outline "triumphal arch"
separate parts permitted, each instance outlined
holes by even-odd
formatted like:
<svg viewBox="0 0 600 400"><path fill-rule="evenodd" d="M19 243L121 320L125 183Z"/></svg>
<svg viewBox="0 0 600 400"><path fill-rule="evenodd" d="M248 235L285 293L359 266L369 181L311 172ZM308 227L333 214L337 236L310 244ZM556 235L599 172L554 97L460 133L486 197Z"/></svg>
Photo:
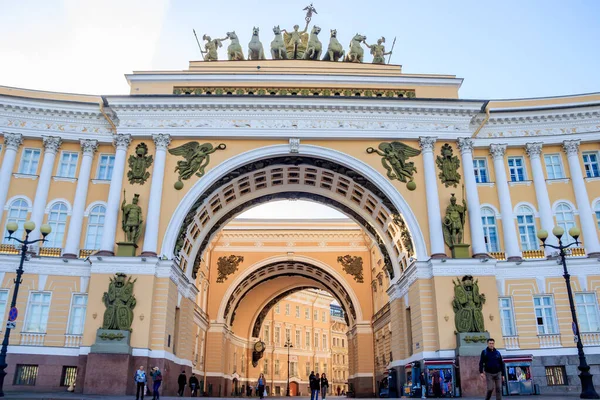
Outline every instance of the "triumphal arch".
<svg viewBox="0 0 600 400"><path fill-rule="evenodd" d="M579 323L576 338L584 344L592 371L597 373L600 356L599 277L600 169L599 165L600 95L594 94L538 99L496 101L460 99L461 78L451 75L405 74L400 65L386 64L385 38L371 44L358 33L346 48L331 29L328 47L319 42L320 27L309 24L315 10L309 6L304 30L275 28L272 46L262 45L255 27L247 52L234 31L219 39L204 35L203 58L178 71L138 71L125 75L131 89L129 95L89 96L0 87L0 204L2 229L17 238L39 239L42 223L52 228L43 245L31 248L15 305L19 312L11 332L4 390L62 390L61 385L83 393L134 394L133 372L141 365L163 370L163 394L175 394L180 371L198 376L202 393L214 396L244 395L263 371L273 396L292 384L291 394L305 394L310 368L333 373L351 396L371 396L383 388L399 395L415 389L416 373L426 372L429 394L478 394L476 358L490 335L506 357L509 390L526 392L535 382L545 391L573 390L578 384L577 360L563 271L550 247L544 249L535 234L563 227L563 241L579 240L567 255ZM307 200L334 208L349 217L343 221L318 221L292 212L287 221L234 221L243 211L278 200ZM0 311L8 319L21 246L6 238L0 248ZM221 45L227 45L227 60L219 60ZM35 222L33 231L23 231L27 220ZM559 243L552 234L545 243Z"/></svg>

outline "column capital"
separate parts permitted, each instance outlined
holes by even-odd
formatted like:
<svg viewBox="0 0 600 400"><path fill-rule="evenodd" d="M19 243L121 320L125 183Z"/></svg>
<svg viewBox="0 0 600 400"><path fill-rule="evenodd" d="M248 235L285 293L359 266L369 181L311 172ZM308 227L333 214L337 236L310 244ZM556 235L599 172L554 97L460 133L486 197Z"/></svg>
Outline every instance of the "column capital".
<svg viewBox="0 0 600 400"><path fill-rule="evenodd" d="M505 154L507 146L507 144L491 144L490 147L490 155L491 155L493 159L503 158Z"/></svg>
<svg viewBox="0 0 600 400"><path fill-rule="evenodd" d="M157 149L166 149L169 145L171 141L171 138L169 134L153 134L152 137L154 142Z"/></svg>
<svg viewBox="0 0 600 400"><path fill-rule="evenodd" d="M80 144L84 154L88 154L92 155L97 151L98 147L98 141L94 139L80 139Z"/></svg>
<svg viewBox="0 0 600 400"><path fill-rule="evenodd" d="M579 151L580 141L579 139L575 140L565 140L563 143L564 152L569 156L578 155Z"/></svg>
<svg viewBox="0 0 600 400"><path fill-rule="evenodd" d="M533 143L526 143L526 152L529 157L532 158L540 157L540 156L542 152L543 143L541 142L537 142Z"/></svg>
<svg viewBox="0 0 600 400"><path fill-rule="evenodd" d="M11 148L12 149L17 150L20 145L22 144L23 140L22 134L18 133L9 133L5 132L4 134L3 132L4 140L4 144L7 148Z"/></svg>
<svg viewBox="0 0 600 400"><path fill-rule="evenodd" d="M437 139L437 137L429 136L425 136L427 137L419 137L419 147L420 145L422 151L425 152L430 151L432 152L434 148L435 143Z"/></svg>
<svg viewBox="0 0 600 400"><path fill-rule="evenodd" d="M472 153L473 149L474 141L470 138L457 138L457 145L461 154L468 153Z"/></svg>
<svg viewBox="0 0 600 400"><path fill-rule="evenodd" d="M131 135L129 134L118 134L114 136L113 141L113 145L118 149L120 148L126 150L129 146L132 140Z"/></svg>
<svg viewBox="0 0 600 400"><path fill-rule="evenodd" d="M43 136L42 140L43 140L44 147L46 152L49 152L55 154L58 150L60 147L62 143L62 139L60 137L48 136Z"/></svg>

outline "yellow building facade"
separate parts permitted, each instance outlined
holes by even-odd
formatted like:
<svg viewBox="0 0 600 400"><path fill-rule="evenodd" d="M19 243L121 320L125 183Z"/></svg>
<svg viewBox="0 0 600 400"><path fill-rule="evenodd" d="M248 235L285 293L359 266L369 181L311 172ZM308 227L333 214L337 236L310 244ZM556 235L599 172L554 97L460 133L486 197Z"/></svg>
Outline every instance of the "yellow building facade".
<svg viewBox="0 0 600 400"><path fill-rule="evenodd" d="M336 370L349 391L360 397L374 394L385 377L394 374L399 385L413 379L412 371L421 368L448 377L444 391L469 391L465 382L472 367L458 355L452 302L456 277L474 276L486 300L482 310L486 330L515 368L546 392L574 390L578 385L575 348L563 271L550 249L542 249L535 233L542 229L580 227L582 244L572 249L567 259L580 325L580 335L596 380L600 371L600 320L598 316L600 183L600 94L537 99L489 101L459 99L461 79L451 75L405 75L397 65L262 60L248 61L192 62L184 71L144 71L126 75L132 92L122 96L87 96L0 87L0 205L2 230L10 222L37 224L29 239L40 238L39 227L46 222L53 228L46 242L29 256L16 304L20 314L11 332L5 390L56 390L76 379L75 389L86 393L131 394L135 388L130 378L138 365L157 365L165 371L164 393L174 393L180 369L200 375L205 392L226 396L256 377L267 359L272 372L278 359L281 373L288 351L269 339L279 325L282 342L288 325L294 342L296 304L304 315L304 289L326 291L341 305L346 330L329 319L308 333L327 334L328 354L297 355L296 386L304 394L306 364L326 359L331 383ZM101 300L116 272L134 278L135 305L127 353L119 354L94 351L106 306ZM318 224L305 215L292 217L308 220L268 227L229 224L242 210L279 199L304 199L325 204L346 214L357 225L349 229L347 221ZM453 194L467 205L463 241L469 245L467 258L453 258L442 233L443 217ZM123 199L128 203L138 194L144 221L135 256L117 256L125 239L121 224ZM7 319L20 249L5 239L0 250L0 310ZM406 159L392 165L373 150L394 141L421 153L411 157L415 190L397 177L395 171L405 171ZM446 186L435 161L448 147L460 163L458 186ZM129 159L145 147L152 159L145 182L131 181ZM291 320L275 315L274 304L290 304ZM360 258L361 279L357 279L358 264L339 262L346 254L353 263ZM281 377L272 376L271 390L284 387ZM173 150L193 142L194 154ZM329 297L316 307L327 314ZM347 355L347 362L332 361L334 355ZM197 167L188 177L176 171ZM263 341L267 348L256 352L255 343ZM229 256L243 256L242 262L231 263Z"/></svg>

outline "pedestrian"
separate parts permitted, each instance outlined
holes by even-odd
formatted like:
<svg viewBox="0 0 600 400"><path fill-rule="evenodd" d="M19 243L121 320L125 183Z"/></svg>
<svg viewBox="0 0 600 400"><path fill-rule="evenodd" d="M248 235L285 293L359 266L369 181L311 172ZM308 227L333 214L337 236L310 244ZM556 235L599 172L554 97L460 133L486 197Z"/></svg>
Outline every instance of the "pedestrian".
<svg viewBox="0 0 600 400"><path fill-rule="evenodd" d="M187 378L183 369L178 377L178 394L181 398L183 396L185 387L187 383Z"/></svg>
<svg viewBox="0 0 600 400"><path fill-rule="evenodd" d="M153 389L153 400L158 400L160 399L159 390L160 387L162 382L163 377L161 372L157 366L156 366L152 369Z"/></svg>
<svg viewBox="0 0 600 400"><path fill-rule="evenodd" d="M495 340L490 337L487 341L487 347L481 353L479 365L479 369L482 379L485 379L487 386L486 400L490 400L495 389L496 396L496 400L502 400L502 384L504 381L504 373L505 371L504 362L500 353L495 347Z"/></svg>
<svg viewBox="0 0 600 400"><path fill-rule="evenodd" d="M319 373L316 373L314 378L313 381L313 385L311 388L311 390L314 394L314 400L318 400L320 389L320 378Z"/></svg>
<svg viewBox="0 0 600 400"><path fill-rule="evenodd" d="M419 377L419 380L421 388L421 399L425 399L426 398L427 390L427 383L424 372L422 371Z"/></svg>
<svg viewBox="0 0 600 400"><path fill-rule="evenodd" d="M199 385L199 381L197 377L195 375L193 372L189 380L189 384L191 391L191 397L197 397L197 392Z"/></svg>
<svg viewBox="0 0 600 400"><path fill-rule="evenodd" d="M315 376L314 371L311 371L309 377L309 388L311 395L311 400L316 400L314 396L315 396L314 387Z"/></svg>
<svg viewBox="0 0 600 400"><path fill-rule="evenodd" d="M147 380L146 374L143 366L140 366L139 368L134 375L134 380L136 383L136 400L143 400L144 398L145 391L145 387ZM140 395L141 392L141 397Z"/></svg>
<svg viewBox="0 0 600 400"><path fill-rule="evenodd" d="M320 384L321 388L321 392L322 400L325 400L326 398L327 393L328 389L328 380L325 373L324 372L321 376Z"/></svg>
<svg viewBox="0 0 600 400"><path fill-rule="evenodd" d="M260 399L263 399L264 395L265 385L265 380L264 375L262 372L259 376L257 384L257 389Z"/></svg>
<svg viewBox="0 0 600 400"><path fill-rule="evenodd" d="M337 395L340 396L341 390L341 389L338 385L337 390Z"/></svg>

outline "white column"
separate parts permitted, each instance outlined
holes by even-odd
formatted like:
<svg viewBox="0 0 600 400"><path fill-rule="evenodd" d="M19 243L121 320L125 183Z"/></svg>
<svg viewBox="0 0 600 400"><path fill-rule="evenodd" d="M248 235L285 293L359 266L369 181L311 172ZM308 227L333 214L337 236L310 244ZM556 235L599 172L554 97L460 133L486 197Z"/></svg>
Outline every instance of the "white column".
<svg viewBox="0 0 600 400"><path fill-rule="evenodd" d="M148 211L143 247L141 256L156 256L159 230L159 225L164 174L166 155L167 148L171 140L169 134L154 134L153 139L156 147L152 179L150 191Z"/></svg>
<svg viewBox="0 0 600 400"><path fill-rule="evenodd" d="M4 133L4 145L5 149L1 168L0 169L0 221L3 212L11 180L17 153L19 147L22 143L22 135L14 133Z"/></svg>
<svg viewBox="0 0 600 400"><path fill-rule="evenodd" d="M571 176L572 184L575 194L577 206L579 211L582 235L587 256L594 257L600 256L600 245L596 228L595 221L591 207L580 163L579 148L580 140L568 140L563 142L564 150L567 155L568 162Z"/></svg>
<svg viewBox="0 0 600 400"><path fill-rule="evenodd" d="M114 138L114 145L116 149L115 157L108 198L107 203L107 207L100 252L97 255L114 255L114 247L116 238L117 220L120 207L119 207L121 196L122 185L124 177L127 148L131 142L131 135L117 134Z"/></svg>
<svg viewBox="0 0 600 400"><path fill-rule="evenodd" d="M83 225L84 213L86 205L88 189L90 177L93 158L98 146L97 140L81 139L80 142L82 150L82 160L79 172L72 212L68 229L66 242L63 257L68 258L77 258Z"/></svg>
<svg viewBox="0 0 600 400"><path fill-rule="evenodd" d="M433 150L436 141L436 137L419 137L419 144L423 154L425 185L430 241L430 252L432 258L441 258L446 257L445 251L445 247L442 230L442 221L440 208L436 174Z"/></svg>
<svg viewBox="0 0 600 400"><path fill-rule="evenodd" d="M457 142L461 155L463 167L465 188L466 195L472 246L473 257L481 257L486 255L487 251L484 239L478 190L475 177L473 159L472 153L473 149L473 140L469 138L458 138Z"/></svg>
<svg viewBox="0 0 600 400"><path fill-rule="evenodd" d="M541 162L542 142L536 143L526 143L526 151L530 159L532 173L532 177L535 190L539 214L541 228L550 233L555 225L550 201L545 178L544 170ZM547 239L546 243L553 245L558 244L556 239L551 233ZM545 250L546 255L551 255L554 250L548 246Z"/></svg>
<svg viewBox="0 0 600 400"><path fill-rule="evenodd" d="M522 256L519 245L517 232L515 224L515 220L505 166L504 158L507 146L506 144L491 144L490 149L490 154L493 158L496 180L496 185L500 206L500 211L502 218L503 235L505 251L507 261L517 261L522 259Z"/></svg>
<svg viewBox="0 0 600 400"><path fill-rule="evenodd" d="M30 240L35 240L40 238L40 233L39 229L43 222L44 214L47 204L48 194L54 168L55 160L57 152L63 142L60 137L43 136L44 152L43 162L41 167L32 210L31 219L35 224L36 228L30 235Z"/></svg>

